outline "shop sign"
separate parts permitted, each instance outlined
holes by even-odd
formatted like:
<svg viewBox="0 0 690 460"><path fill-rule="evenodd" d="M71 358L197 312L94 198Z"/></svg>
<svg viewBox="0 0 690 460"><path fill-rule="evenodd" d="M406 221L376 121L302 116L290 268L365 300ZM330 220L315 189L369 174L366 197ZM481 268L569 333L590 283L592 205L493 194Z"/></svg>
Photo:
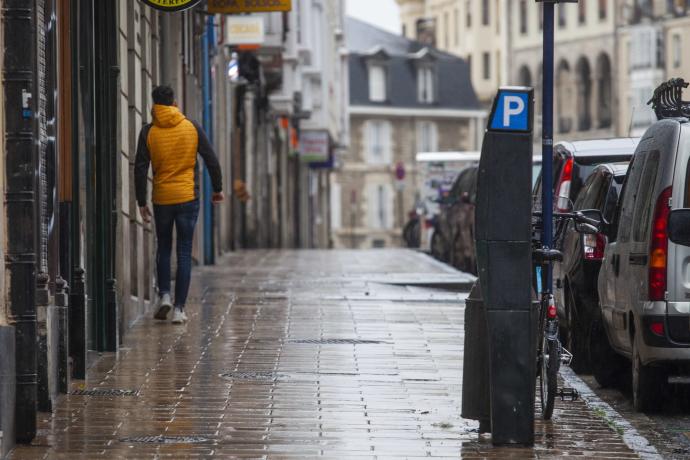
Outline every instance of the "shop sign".
<svg viewBox="0 0 690 460"><path fill-rule="evenodd" d="M292 0L209 0L208 5L208 9L209 13L220 14L234 14L260 12L287 12L292 10Z"/></svg>
<svg viewBox="0 0 690 460"><path fill-rule="evenodd" d="M306 130L301 132L299 141L300 143L300 157L303 162L316 163L324 163L330 161L330 140L329 133L324 130Z"/></svg>
<svg viewBox="0 0 690 460"><path fill-rule="evenodd" d="M162 11L170 12L174 12L184 10L192 7L199 3L202 0L139 0L152 7Z"/></svg>
<svg viewBox="0 0 690 460"><path fill-rule="evenodd" d="M265 39L264 24L264 19L259 16L228 16L226 24L226 44L231 45L262 45Z"/></svg>

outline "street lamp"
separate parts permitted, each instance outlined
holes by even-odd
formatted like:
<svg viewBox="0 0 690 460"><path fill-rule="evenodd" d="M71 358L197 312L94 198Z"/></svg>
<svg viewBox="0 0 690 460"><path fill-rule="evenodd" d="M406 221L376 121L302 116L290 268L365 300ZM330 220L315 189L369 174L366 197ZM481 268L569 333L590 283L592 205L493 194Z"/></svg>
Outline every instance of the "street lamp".
<svg viewBox="0 0 690 460"><path fill-rule="evenodd" d="M578 0L535 0L539 3L543 3L543 50L542 123L542 242L544 249L551 249L553 245L553 115L554 73L554 9L556 3L578 3ZM547 267L545 292L552 292L552 271L550 266Z"/></svg>

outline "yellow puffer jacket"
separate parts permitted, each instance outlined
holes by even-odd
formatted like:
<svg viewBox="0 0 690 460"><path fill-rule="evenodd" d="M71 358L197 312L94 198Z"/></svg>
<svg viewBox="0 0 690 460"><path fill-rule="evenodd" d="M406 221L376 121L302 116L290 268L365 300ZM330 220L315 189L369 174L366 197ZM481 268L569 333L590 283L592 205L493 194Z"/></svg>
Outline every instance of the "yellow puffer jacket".
<svg viewBox="0 0 690 460"><path fill-rule="evenodd" d="M153 168L153 189L152 202L157 205L171 205L191 202L199 197L199 183L197 163L197 152L201 155L208 169L214 193L222 191L222 178L218 160L208 139L200 126L186 118L176 106L154 105L152 112L153 116L153 123L143 127L139 137L135 163L135 184L137 201L139 206L147 205L147 179L150 164Z"/></svg>
<svg viewBox="0 0 690 460"><path fill-rule="evenodd" d="M154 204L164 205L184 203L195 199L195 171L198 146L197 128L175 106L153 105L153 123L148 133L147 144L150 154L151 164L154 172L152 200Z"/></svg>

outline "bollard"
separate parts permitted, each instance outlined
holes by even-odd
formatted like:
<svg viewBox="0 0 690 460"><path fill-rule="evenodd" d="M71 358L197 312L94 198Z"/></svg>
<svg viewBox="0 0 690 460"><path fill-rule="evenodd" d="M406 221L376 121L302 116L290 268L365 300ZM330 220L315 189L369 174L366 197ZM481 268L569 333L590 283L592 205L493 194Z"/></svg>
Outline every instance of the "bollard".
<svg viewBox="0 0 690 460"><path fill-rule="evenodd" d="M476 281L466 301L464 328L464 348L463 371L462 400L462 418L480 421L479 432L486 433L491 431L490 412L490 396L489 351L486 308L481 295L480 281Z"/></svg>

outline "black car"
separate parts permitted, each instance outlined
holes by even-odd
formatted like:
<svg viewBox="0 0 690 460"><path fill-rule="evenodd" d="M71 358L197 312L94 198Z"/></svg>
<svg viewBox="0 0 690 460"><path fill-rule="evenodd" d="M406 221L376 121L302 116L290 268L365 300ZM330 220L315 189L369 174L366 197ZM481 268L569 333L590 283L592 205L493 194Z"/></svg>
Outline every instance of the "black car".
<svg viewBox="0 0 690 460"><path fill-rule="evenodd" d="M561 311L562 325L566 346L574 355L571 366L578 372L588 372L590 367L590 333L593 316L599 305L597 282L606 244L613 230L606 222L612 222L629 162L620 162L598 165L585 181L573 205L574 210L596 209L600 211L605 223L598 234L583 234L576 231L572 222L564 231L561 244L563 255L563 262L554 266L555 294L556 303Z"/></svg>
<svg viewBox="0 0 690 460"><path fill-rule="evenodd" d="M560 142L554 146L553 159L553 177L554 211L570 211L584 183L596 167L601 164L626 161L630 160L639 142L639 138L619 138L613 139L566 142ZM540 212L542 195L540 174L534 189L534 209Z"/></svg>

